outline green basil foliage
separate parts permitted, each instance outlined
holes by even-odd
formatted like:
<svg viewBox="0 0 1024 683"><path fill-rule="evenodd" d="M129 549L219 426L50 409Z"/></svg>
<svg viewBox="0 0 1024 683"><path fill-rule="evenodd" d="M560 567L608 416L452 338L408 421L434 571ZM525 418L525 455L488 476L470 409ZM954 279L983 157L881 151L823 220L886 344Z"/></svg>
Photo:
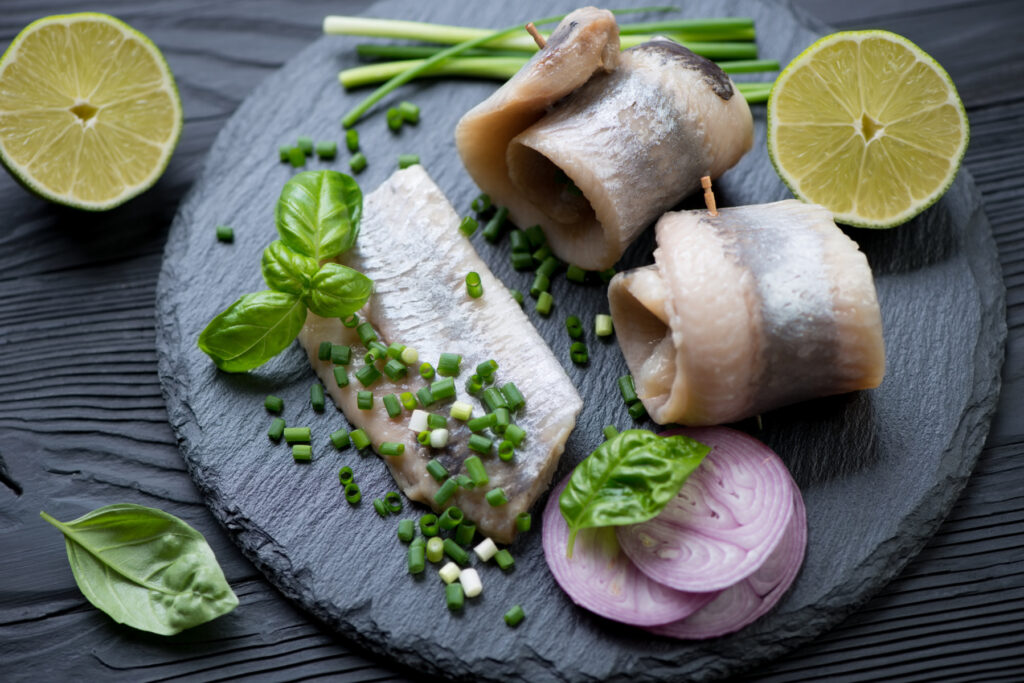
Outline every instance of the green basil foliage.
<svg viewBox="0 0 1024 683"><path fill-rule="evenodd" d="M132 504L120 503L100 508L65 524L41 511L41 516L64 534L69 561L77 584L87 599L118 622L146 631L163 635L173 635L184 629L204 623L233 610L239 604L204 536L180 519L160 510Z"/></svg>
<svg viewBox="0 0 1024 683"><path fill-rule="evenodd" d="M570 558L577 532L584 528L627 525L646 521L656 516L672 498L676 496L691 472L700 464L710 448L685 436L661 437L648 430L626 430L602 444L576 467L559 499L560 510L570 529L567 554Z"/></svg>
<svg viewBox="0 0 1024 683"><path fill-rule="evenodd" d="M261 263L263 277L271 290L245 295L212 320L198 337L199 348L210 356L219 369L230 372L244 372L258 367L288 347L302 329L308 310L323 317L348 317L363 307L373 290L373 281L355 270L327 260L340 255L354 246L359 230L363 198L360 188L352 178L335 171L306 171L298 174L286 183L277 202L275 214L280 239L273 242L264 250Z"/></svg>

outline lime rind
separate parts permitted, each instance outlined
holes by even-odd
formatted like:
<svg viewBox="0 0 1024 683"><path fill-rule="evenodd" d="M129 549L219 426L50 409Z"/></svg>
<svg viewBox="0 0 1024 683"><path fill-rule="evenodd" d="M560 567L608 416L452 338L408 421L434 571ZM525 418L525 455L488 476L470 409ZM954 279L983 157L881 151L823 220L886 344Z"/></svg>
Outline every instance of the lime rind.
<svg viewBox="0 0 1024 683"><path fill-rule="evenodd" d="M58 194L37 180L23 166L12 159L0 139L0 162L15 180L29 191L49 201L82 210L91 211L105 211L121 205L153 186L166 169L180 138L183 125L183 113L180 97L174 77L161 51L147 36L117 18L107 14L95 12L50 15L32 22L19 33L0 57L0 82L2 82L4 71L12 62L27 37L42 27L59 23L68 25L84 21L95 21L105 23L137 41L154 59L154 63L161 72L174 109L174 124L170 135L164 143L151 143L163 148L162 154L150 173L142 180L125 188L122 192L106 201L85 201L68 194Z"/></svg>
<svg viewBox="0 0 1024 683"><path fill-rule="evenodd" d="M779 160L780 155L777 145L777 97L791 77L810 62L810 57L825 48L841 41L860 41L867 38L882 38L902 45L919 61L926 63L945 82L950 96L947 102L957 108L962 134L959 146L948 159L950 169L944 180L923 198L915 200L908 209L879 220L866 219L856 212L832 212L837 222L856 227L879 229L892 228L907 222L931 206L943 196L955 179L968 145L970 136L969 123L962 101L949 74L938 62L910 40L892 32L881 30L863 30L838 32L821 38L804 50L786 66L773 85L767 105L767 147L770 159L780 178L795 196L805 201L815 201L800 191L800 179L793 175ZM846 98L835 98L841 102Z"/></svg>

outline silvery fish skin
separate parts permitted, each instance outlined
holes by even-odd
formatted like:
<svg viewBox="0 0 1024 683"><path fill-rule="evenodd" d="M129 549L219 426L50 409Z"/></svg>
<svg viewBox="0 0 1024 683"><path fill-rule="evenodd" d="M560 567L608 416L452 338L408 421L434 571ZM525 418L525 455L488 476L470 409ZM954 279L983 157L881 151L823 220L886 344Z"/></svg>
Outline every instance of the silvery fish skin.
<svg viewBox="0 0 1024 683"><path fill-rule="evenodd" d="M557 29L566 34L554 49L549 43L518 75L460 120L455 139L464 162L472 177L497 203L508 206L513 220L520 225L541 224L556 255L585 269L604 269L613 265L636 236L660 215L698 187L701 175L720 176L751 148L753 137L752 115L745 100L718 66L668 39L656 39L621 53L613 60L607 50L618 45L617 29L598 32L592 26L614 24L614 20L590 8L582 18L567 17ZM594 34L608 37L603 50L595 49ZM557 67L562 62L572 62L571 79ZM589 55L590 70L577 67ZM568 48L576 42L584 45L579 51Z"/></svg>
<svg viewBox="0 0 1024 683"><path fill-rule="evenodd" d="M474 417L484 414L479 401L465 392L464 383L478 363L493 358L498 364L497 383L514 382L526 399L526 407L512 418L528 433L512 462L500 462L494 448L490 456L481 456L491 480L484 488L458 491L445 505L457 505L482 533L500 542L511 542L515 535L515 516L529 508L547 487L583 403L574 386L519 306L458 230L459 216L420 165L399 171L366 198L358 246L343 256L343 262L373 278L376 290L358 316L371 322L385 344L397 342L418 350L420 359L435 366L442 351L463 354L461 375L455 379L459 399L474 405ZM447 448L433 450L419 444L408 426L410 411L390 419L380 402L384 394L416 391L427 384L414 364L405 378L395 382L384 376L370 387L376 397L372 411L358 410L355 393L363 388L354 376L366 353L354 329L345 327L339 319L326 319L310 314L300 337L309 359L334 401L352 425L365 430L375 447L385 441L404 443L402 456L381 456L408 498L439 508L432 500L440 485L426 472L426 462L435 457L454 475L462 473L463 460L474 453L465 446L470 433L463 423L448 417L451 436ZM337 387L331 362L318 359L319 344L324 340L353 346L352 362L348 367L349 386ZM466 295L465 275L471 271L479 273L485 294L476 300ZM494 508L485 501L484 493L497 486L503 488L509 503ZM447 417L451 399L424 409Z"/></svg>
<svg viewBox="0 0 1024 683"><path fill-rule="evenodd" d="M794 200L724 209L714 218L705 211L665 213L656 226L655 264L615 275L609 286L609 302L618 338L644 406L655 422L706 425L728 423L801 400L879 386L884 375L885 361L880 312L869 264L854 242L837 227L826 209Z"/></svg>

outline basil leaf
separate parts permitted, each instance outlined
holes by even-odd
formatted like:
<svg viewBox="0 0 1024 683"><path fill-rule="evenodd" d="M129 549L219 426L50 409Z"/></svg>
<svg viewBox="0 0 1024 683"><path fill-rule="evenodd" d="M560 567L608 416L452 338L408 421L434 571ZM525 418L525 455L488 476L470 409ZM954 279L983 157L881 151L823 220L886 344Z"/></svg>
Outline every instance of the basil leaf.
<svg viewBox="0 0 1024 683"><path fill-rule="evenodd" d="M571 557L576 534L580 529L641 523L655 517L679 491L689 475L699 465L711 448L685 436L661 437L648 430L626 430L602 444L576 467L559 498L560 510L570 529L567 554Z"/></svg>
<svg viewBox="0 0 1024 683"><path fill-rule="evenodd" d="M308 171L297 174L286 183L276 204L275 217L278 231L284 243L295 252L315 259L318 263L325 258L332 258L354 246L357 237L362 209L362 193L357 183L350 177L338 171L320 171Z"/></svg>
<svg viewBox="0 0 1024 683"><path fill-rule="evenodd" d="M312 288L305 298L310 310L321 317L346 317L358 311L366 302L373 290L373 281L358 271L348 267L334 263L325 263L313 278Z"/></svg>
<svg viewBox="0 0 1024 683"><path fill-rule="evenodd" d="M275 240L264 250L261 263L262 274L267 284L272 290L301 296L310 288L312 278L316 274L318 267L317 261L309 257L297 253L290 249L280 240Z"/></svg>
<svg viewBox="0 0 1024 683"><path fill-rule="evenodd" d="M306 320L307 308L301 297L281 292L264 291L245 295L213 319L201 333L198 342L199 348L209 355L219 369L229 372L243 372L259 366L283 350L296 338Z"/></svg>
<svg viewBox="0 0 1024 683"><path fill-rule="evenodd" d="M64 534L69 562L77 584L88 601L118 622L142 630L163 635L172 635L230 612L238 605L238 599L231 589L211 549L202 535L179 518L160 510L126 503L102 507L65 524L42 512L41 516Z"/></svg>

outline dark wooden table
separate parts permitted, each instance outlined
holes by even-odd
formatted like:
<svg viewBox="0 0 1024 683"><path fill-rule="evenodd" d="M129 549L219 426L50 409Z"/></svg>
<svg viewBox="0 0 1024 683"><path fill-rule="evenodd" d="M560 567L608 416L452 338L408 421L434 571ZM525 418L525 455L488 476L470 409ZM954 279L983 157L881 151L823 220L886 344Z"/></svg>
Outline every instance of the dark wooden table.
<svg viewBox="0 0 1024 683"><path fill-rule="evenodd" d="M324 678L342 681L406 680L416 674L360 653L294 608L243 558L205 508L185 470L169 427L157 377L153 321L156 280L168 226L218 130L253 86L319 35L322 16L364 8L371 2L210 2L167 0L161 3L1 0L0 47L5 47L23 26L43 15L86 10L111 12L150 36L165 53L181 92L187 120L177 152L157 186L137 200L107 214L85 214L44 204L0 173L0 503L0 680L212 680L256 676L267 681ZM965 164L976 180L996 237L1007 290L1008 344L999 407L976 471L941 530L894 582L831 632L748 676L759 681L834 680L1020 680L1024 673L1024 380L1024 332L1024 95L1024 5L1017 0L799 1L795 4L839 28L885 28L909 37L940 61L952 75L968 110L973 133ZM86 602L74 584L59 535L38 517L39 510L70 502L84 510L120 500L161 507L183 518L207 535L242 603L229 616L169 639L116 625Z"/></svg>

